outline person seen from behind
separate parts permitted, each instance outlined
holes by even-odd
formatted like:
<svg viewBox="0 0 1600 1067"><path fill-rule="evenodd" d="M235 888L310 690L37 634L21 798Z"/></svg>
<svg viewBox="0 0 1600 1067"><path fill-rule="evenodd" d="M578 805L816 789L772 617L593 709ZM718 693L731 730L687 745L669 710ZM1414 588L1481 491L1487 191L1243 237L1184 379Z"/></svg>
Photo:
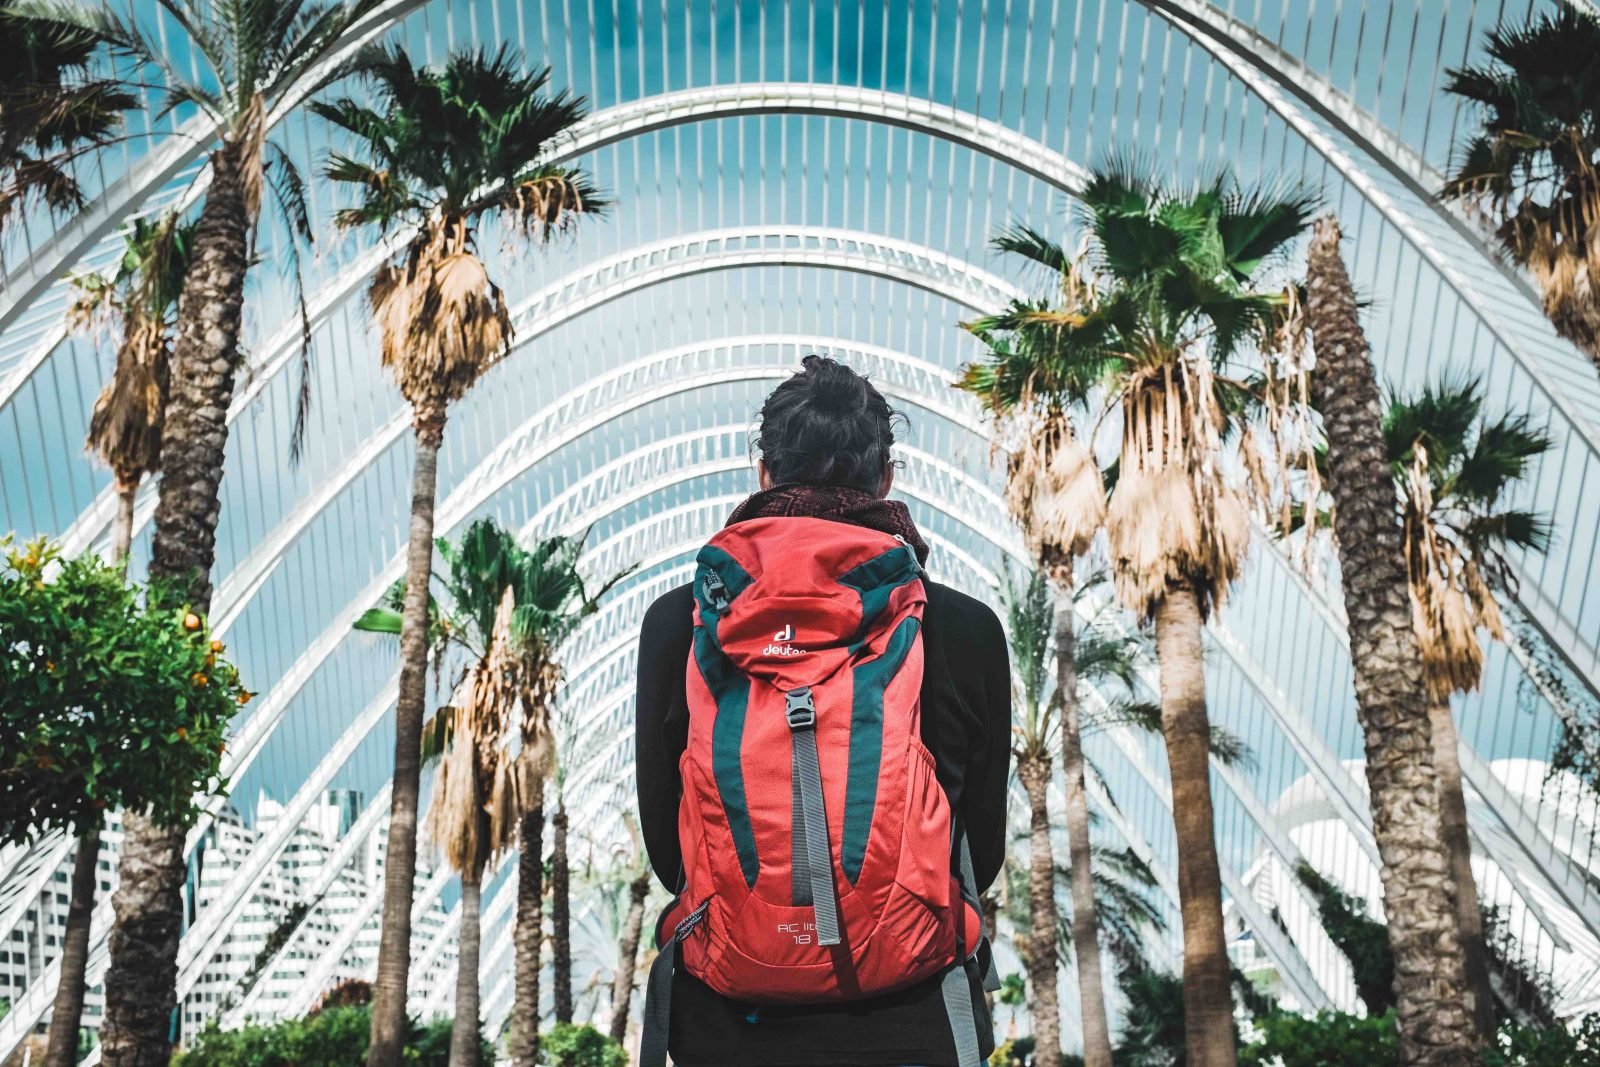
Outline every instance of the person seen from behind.
<svg viewBox="0 0 1600 1067"><path fill-rule="evenodd" d="M637 783L640 827L653 872L676 895L656 926L660 953L649 980L640 1066L700 1067L904 1067L976 1067L994 1048L983 988L994 980L978 897L998 875L1004 852L1011 690L1007 647L998 618L986 604L927 577L928 548L903 503L892 500L896 414L869 380L833 359L812 355L764 401L757 436L759 491L742 502L697 557L694 580L654 601L641 626L637 691Z"/></svg>

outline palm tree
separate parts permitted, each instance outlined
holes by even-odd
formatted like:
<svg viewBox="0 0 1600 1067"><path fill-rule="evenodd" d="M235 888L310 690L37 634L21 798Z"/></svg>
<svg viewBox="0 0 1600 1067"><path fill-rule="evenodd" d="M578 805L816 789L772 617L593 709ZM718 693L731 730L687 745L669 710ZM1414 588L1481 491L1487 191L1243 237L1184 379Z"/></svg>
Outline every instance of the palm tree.
<svg viewBox="0 0 1600 1067"><path fill-rule="evenodd" d="M597 612L601 598L631 572L632 566L606 578L590 591L577 569L584 539L552 535L539 541L518 559L515 585L520 606L512 632L518 657L521 686L518 753L514 767L516 809L510 823L519 853L519 881L514 951L515 965L513 1012L508 1048L514 1067L531 1067L538 1055L539 995L543 929L543 802L546 780L555 769L555 748L552 721L555 698L563 679L559 654L562 645L584 619ZM565 856L565 840L561 840L556 855Z"/></svg>
<svg viewBox="0 0 1600 1067"><path fill-rule="evenodd" d="M1000 336L977 325L972 331L991 348L992 361L970 365L957 386L980 397L1007 447L1007 503L1055 590L1056 706L1059 711L1065 801L1074 906L1074 933L1079 961L1079 988L1086 1066L1110 1067L1110 1038L1101 973L1088 832L1089 823L1081 743L1075 644L1076 637L1074 560L1087 550L1104 517L1104 496L1088 450L1080 442L1069 411L1081 391L1070 377L1062 379L1031 345L1031 335ZM1058 268L1066 301L1081 291L1082 279L1063 262ZM1041 747L1043 782L1049 780L1049 749ZM1059 1059L1059 1042L1045 1042L1043 1055ZM1048 644L1048 626L1041 637Z"/></svg>
<svg viewBox="0 0 1600 1067"><path fill-rule="evenodd" d="M1396 1002L1401 1064L1472 1063L1476 1038L1471 990L1465 978L1441 814L1440 792L1434 762L1426 683L1407 591L1410 583L1402 528L1396 517L1395 487L1385 442L1379 393L1354 294L1339 253L1340 230L1330 216L1317 222L1308 255L1307 309L1317 357L1312 397L1322 414L1328 442L1326 482L1335 508L1333 530L1339 549L1354 668L1357 710L1366 738L1366 768L1396 982Z"/></svg>
<svg viewBox="0 0 1600 1067"><path fill-rule="evenodd" d="M113 469L120 508L111 556L126 568L132 533L134 499L143 476L158 466L161 429L166 404L171 318L181 287L192 230L170 215L157 223L138 219L126 237L126 249L115 273L109 279L94 273L73 279L80 295L68 311L73 324L87 325L105 311L121 314L123 330L112 379L98 398L91 419L88 447ZM77 1059L100 845L99 826L82 831L76 846L68 914L62 937L62 962L50 1024L46 1067L72 1067Z"/></svg>
<svg viewBox="0 0 1600 1067"><path fill-rule="evenodd" d="M87 203L73 169L74 160L111 142L122 127L121 113L137 107L137 99L114 80L90 75L90 61L101 43L96 33L26 16L12 0L0 0L0 233L14 210L36 197L57 214L80 210Z"/></svg>
<svg viewBox="0 0 1600 1067"><path fill-rule="evenodd" d="M135 500L142 478L158 468L169 389L173 319L184 282L195 227L170 215L156 222L138 218L125 236L124 254L109 277L93 272L72 279L78 294L68 312L69 324L87 329L104 313L121 316L122 336L111 381L101 392L92 412L87 446L112 471L119 504L111 557L125 562L131 546Z"/></svg>
<svg viewBox="0 0 1600 1067"><path fill-rule="evenodd" d="M1492 1039L1496 1025L1482 915L1471 865L1471 851L1456 729L1451 710L1451 696L1478 688L1484 661L1478 629L1501 641L1506 636L1493 588L1510 574L1504 555L1510 547L1542 553L1550 543L1550 524L1545 516L1509 506L1505 500L1532 460L1550 449L1549 436L1532 428L1526 415L1487 420L1480 381L1447 382L1408 398L1390 397L1383 427L1387 455L1399 490L1414 627L1421 650L1435 765L1439 776L1444 842L1456 891L1456 909L1467 976L1474 992L1477 1024L1484 1040Z"/></svg>
<svg viewBox="0 0 1600 1067"><path fill-rule="evenodd" d="M476 229L484 216L495 213L524 234L547 238L603 204L584 175L541 161L551 144L585 115L583 101L547 90L549 70L525 72L515 51L453 53L440 68L416 68L402 47L370 49L362 61L377 107L346 97L312 106L315 112L351 135L366 159L334 153L325 170L327 178L356 187L360 202L335 216L340 227L414 225L416 233L396 261L379 268L367 292L380 332L382 358L412 409L416 446L409 541L390 838L369 1065L396 1066L405 1029L420 745L427 662L425 634L426 582L431 565L437 460L450 404L462 398L492 364L508 352L512 326L504 297L476 253Z"/></svg>
<svg viewBox="0 0 1600 1067"><path fill-rule="evenodd" d="M577 568L586 538L551 535L523 548L512 534L489 518L473 522L455 544L441 538L434 545L445 569L436 579L448 595L448 608L427 596L425 641L435 663L452 644L472 657L466 703L445 708L424 724L419 749L424 762L448 752L429 812L429 836L463 875L463 941L475 920L482 872L492 857L512 847L527 848L526 827L542 808L544 778L550 767L549 709L561 680L558 650L582 620L597 611L601 597L632 571L631 567L609 577L591 593ZM536 839L520 859L517 942L519 983L525 934L533 942L534 1000L536 1006L540 912L524 931L523 901L542 897L542 844ZM367 611L355 624L356 630L403 635L407 585L404 578L387 592L384 605ZM477 1039L476 1022L469 1034L461 1019L473 1016L461 1007L478 996L477 966L458 968L457 1015L452 1045L467 1055ZM537 1035L537 1009L531 1029Z"/></svg>
<svg viewBox="0 0 1600 1067"><path fill-rule="evenodd" d="M268 188L289 219L291 231L308 240L311 233L300 182L285 152L267 137L267 116L294 91L318 87L344 72L322 64L346 28L378 0L351 0L335 5L308 0L261 3L254 0L160 0L160 7L185 33L190 75L173 63L168 39L116 14L109 5L53 0L17 0L13 10L71 34L86 33L136 61L140 76L155 75L167 90L163 113L190 106L217 124L219 143L210 156L211 184L194 230L189 267L180 301L168 407L163 434L163 470L149 575L168 600L203 615L209 607L229 409L240 355L240 329L245 284L263 192ZM168 1061L184 878L184 827L157 824L138 812L128 812L112 933L101 1048L106 1067L144 1067Z"/></svg>
<svg viewBox="0 0 1600 1067"><path fill-rule="evenodd" d="M552 820L554 835L551 864L551 903L553 994L553 1008L557 1023L571 1023L573 1011L570 904L570 886L569 823L564 801L564 766L558 766L555 772L557 807Z"/></svg>
<svg viewBox="0 0 1600 1067"><path fill-rule="evenodd" d="M618 960L613 982L610 1035L619 1045L626 1039L639 948L642 937L646 899L650 889L652 875L639 835L636 822L626 813L624 817L633 846L633 861L626 867L628 904L619 939Z"/></svg>
<svg viewBox="0 0 1600 1067"><path fill-rule="evenodd" d="M1030 904L1026 959L1032 998L1036 1062L1043 1067L1059 1067L1062 1058L1057 981L1055 869L1047 793L1052 774L1051 736L1054 731L1054 705L1051 692L1049 652L1054 609L1048 580L1042 571L1033 571L1019 584L1007 569L1002 596L1008 618L1008 633L1015 678L1017 720L1013 725L1016 774L1027 795L1030 815L1029 882L1027 898Z"/></svg>
<svg viewBox="0 0 1600 1067"><path fill-rule="evenodd" d="M969 369L963 384L979 393L1044 387L1074 403L1120 410L1121 450L1105 521L1118 597L1141 621L1154 621L1161 682L1162 720L1173 792L1185 945L1184 988L1189 1055L1197 1067L1233 1063L1235 1047L1208 766L1211 732L1206 713L1202 651L1202 620L1222 602L1240 567L1250 538L1246 497L1221 471L1223 437L1238 427L1240 413L1271 398L1232 371L1248 350L1272 351L1293 301L1287 293L1265 290L1258 280L1305 228L1313 200L1297 193L1242 192L1224 175L1185 193L1163 187L1128 164L1114 162L1092 175L1080 198L1095 276L1088 281L1062 247L1021 225L1001 233L995 247L1034 262L1063 279L1059 300L1017 303L968 327L992 343L989 359ZM1080 476L1093 488L1100 472L1084 461Z"/></svg>
<svg viewBox="0 0 1600 1067"><path fill-rule="evenodd" d="M514 935L514 999L507 1048L513 1067L532 1067L538 1060L543 936L544 863L543 856L543 776L537 779L538 793L523 792L525 803L518 826L518 889Z"/></svg>
<svg viewBox="0 0 1600 1067"><path fill-rule="evenodd" d="M1600 66L1593 58L1600 53L1600 15L1583 5L1565 4L1516 28L1499 28L1488 34L1486 63L1449 71L1445 90L1476 104L1483 117L1479 131L1468 141L1441 195L1483 212L1493 225L1498 244L1512 263L1530 270L1542 291L1544 311L1557 331L1600 365L1600 141Z"/></svg>
<svg viewBox="0 0 1600 1067"><path fill-rule="evenodd" d="M423 744L424 759L438 750L441 761L424 831L427 838L442 850L445 860L460 874L462 891L456 989L449 1059L450 1067L476 1067L479 1054L480 1012L479 978L482 874L503 840L510 836L500 825L508 812L502 800L511 787L510 755L506 748L507 732L518 696L517 661L511 642L512 617L516 606L513 587L505 586L488 634L458 628L462 642L472 644L470 635L484 638L465 687L466 701L439 710Z"/></svg>

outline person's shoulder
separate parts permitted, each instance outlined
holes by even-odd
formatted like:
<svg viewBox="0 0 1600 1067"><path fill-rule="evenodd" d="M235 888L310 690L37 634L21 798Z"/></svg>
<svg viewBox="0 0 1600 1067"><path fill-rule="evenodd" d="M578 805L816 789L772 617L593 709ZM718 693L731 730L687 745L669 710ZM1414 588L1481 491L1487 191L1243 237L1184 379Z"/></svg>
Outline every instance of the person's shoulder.
<svg viewBox="0 0 1600 1067"><path fill-rule="evenodd" d="M693 589L692 582L669 589L654 600L646 611L642 624L642 630L651 631L661 629L692 628Z"/></svg>
<svg viewBox="0 0 1600 1067"><path fill-rule="evenodd" d="M964 592L938 582L925 581L928 598L928 611L942 629L984 642L997 641L1003 643L1004 635L998 616L989 604Z"/></svg>

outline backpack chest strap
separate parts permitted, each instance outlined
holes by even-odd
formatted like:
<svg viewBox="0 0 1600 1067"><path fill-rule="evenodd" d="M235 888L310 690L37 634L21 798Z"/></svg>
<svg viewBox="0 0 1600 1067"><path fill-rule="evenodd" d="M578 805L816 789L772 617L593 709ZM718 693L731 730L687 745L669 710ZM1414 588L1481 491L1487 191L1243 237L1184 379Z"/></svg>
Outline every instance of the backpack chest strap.
<svg viewBox="0 0 1600 1067"><path fill-rule="evenodd" d="M795 849L795 861L804 865L804 881L809 884L818 944L825 946L839 945L840 935L831 856L815 732L816 710L809 688L802 687L785 692L785 715L791 731L792 753L792 771L800 804L801 824L793 828L794 835L804 839L804 847Z"/></svg>

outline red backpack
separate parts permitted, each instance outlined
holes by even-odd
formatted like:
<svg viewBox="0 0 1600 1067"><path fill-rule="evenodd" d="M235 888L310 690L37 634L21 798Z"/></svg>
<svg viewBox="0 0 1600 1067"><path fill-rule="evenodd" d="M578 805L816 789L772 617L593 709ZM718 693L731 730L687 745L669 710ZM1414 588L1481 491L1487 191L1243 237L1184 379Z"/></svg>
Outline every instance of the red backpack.
<svg viewBox="0 0 1600 1067"><path fill-rule="evenodd" d="M898 537L826 519L783 517L746 520L721 531L697 556L693 641L687 671L689 734L682 760L679 832L684 867L682 886L656 927L662 951L651 973L641 1058L643 1067L665 1063L671 969L679 965L726 997L759 1005L843 1002L884 994L946 972L945 998L962 1067L979 1060L973 997L965 969L982 944L982 922L951 807L920 734L925 589L915 552Z"/></svg>

